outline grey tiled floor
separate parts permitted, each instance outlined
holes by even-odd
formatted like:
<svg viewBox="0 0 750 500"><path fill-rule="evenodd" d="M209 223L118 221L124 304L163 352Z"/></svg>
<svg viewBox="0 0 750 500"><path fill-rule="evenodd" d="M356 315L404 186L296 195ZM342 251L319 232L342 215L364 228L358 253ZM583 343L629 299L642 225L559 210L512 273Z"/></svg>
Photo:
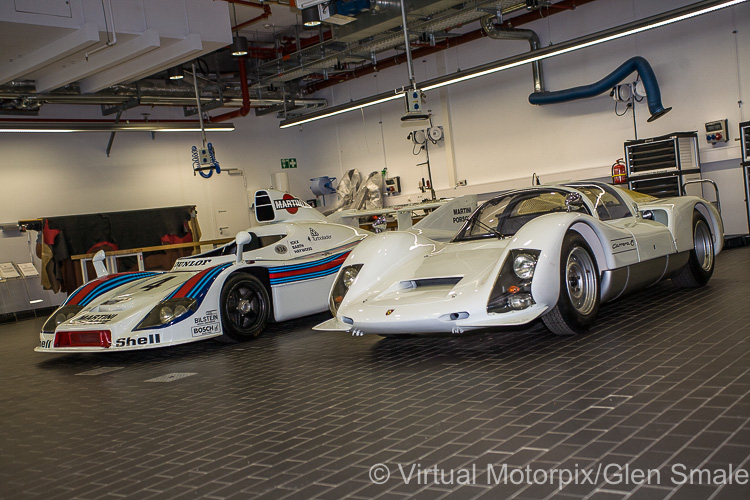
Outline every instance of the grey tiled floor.
<svg viewBox="0 0 750 500"><path fill-rule="evenodd" d="M33 352L41 319L0 326L0 498L364 498L683 498L750 499L750 485L720 484L722 471L750 468L750 247L721 253L714 278L703 290L675 291L669 282L602 308L599 323L589 334L571 338L554 337L537 324L527 329L461 337L390 340L311 331L325 315L275 326L261 338L248 344L226 345L208 341L177 348L108 355L44 355ZM374 484L368 475L376 464L385 464L392 476L383 484ZM703 475L690 484L678 485L695 468ZM651 474L647 485L639 471Z"/></svg>

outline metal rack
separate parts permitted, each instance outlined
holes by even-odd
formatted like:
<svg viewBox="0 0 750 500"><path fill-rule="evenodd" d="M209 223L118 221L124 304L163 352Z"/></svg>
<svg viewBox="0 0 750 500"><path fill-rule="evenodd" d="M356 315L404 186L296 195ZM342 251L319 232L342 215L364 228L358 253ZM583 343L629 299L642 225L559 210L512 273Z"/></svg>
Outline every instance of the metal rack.
<svg viewBox="0 0 750 500"><path fill-rule="evenodd" d="M741 164L744 182L745 192L745 202L748 218L748 226L750 229L750 121L739 124L739 128L742 154L742 162Z"/></svg>
<svg viewBox="0 0 750 500"><path fill-rule="evenodd" d="M697 132L679 132L664 136L625 142L625 156L629 188L647 194L658 197L681 196L681 186L687 183L691 187L686 191L690 194L701 195L702 191L699 184L688 182L700 179L700 162L698 150Z"/></svg>

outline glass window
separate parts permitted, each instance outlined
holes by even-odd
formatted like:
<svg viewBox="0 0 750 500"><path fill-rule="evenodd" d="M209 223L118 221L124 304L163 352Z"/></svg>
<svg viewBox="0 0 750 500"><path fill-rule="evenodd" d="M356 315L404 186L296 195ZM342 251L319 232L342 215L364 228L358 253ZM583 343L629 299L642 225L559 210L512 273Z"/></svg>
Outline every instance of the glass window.
<svg viewBox="0 0 750 500"><path fill-rule="evenodd" d="M594 207L600 220L610 220L623 218L632 216L630 210L614 188L605 184L595 183L571 183L566 186L576 189L586 196Z"/></svg>
<svg viewBox="0 0 750 500"><path fill-rule="evenodd" d="M485 203L466 224L453 241L460 241L496 237L508 237L513 235L528 222L542 215L555 212L568 212L565 200L568 192L554 189L534 189L536 190L518 192L500 196ZM584 205L577 210L585 213L589 213Z"/></svg>

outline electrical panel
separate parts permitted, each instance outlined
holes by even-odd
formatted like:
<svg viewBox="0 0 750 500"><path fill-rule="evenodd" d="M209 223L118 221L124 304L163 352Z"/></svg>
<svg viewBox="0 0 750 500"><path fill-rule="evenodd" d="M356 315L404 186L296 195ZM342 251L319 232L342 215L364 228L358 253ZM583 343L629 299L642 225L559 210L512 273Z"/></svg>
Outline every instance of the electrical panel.
<svg viewBox="0 0 750 500"><path fill-rule="evenodd" d="M728 142L729 138L728 129L728 120L724 119L705 123L706 139L709 144L716 144L720 142Z"/></svg>
<svg viewBox="0 0 750 500"><path fill-rule="evenodd" d="M387 178L384 180L385 188L385 193L390 196L397 195L401 194L401 184L399 175L391 178Z"/></svg>
<svg viewBox="0 0 750 500"><path fill-rule="evenodd" d="M680 196L682 186L686 181L700 179L700 163L697 136L697 132L677 132L669 135L625 142L625 155L629 188L647 194L658 197ZM687 188L689 194L701 196L702 192L699 184L693 184Z"/></svg>

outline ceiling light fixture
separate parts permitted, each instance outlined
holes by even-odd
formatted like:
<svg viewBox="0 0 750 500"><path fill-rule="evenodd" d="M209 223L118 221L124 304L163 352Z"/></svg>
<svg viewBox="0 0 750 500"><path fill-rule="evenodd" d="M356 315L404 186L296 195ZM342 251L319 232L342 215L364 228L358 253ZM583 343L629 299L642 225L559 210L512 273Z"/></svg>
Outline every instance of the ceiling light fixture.
<svg viewBox="0 0 750 500"><path fill-rule="evenodd" d="M305 8L301 10L302 19L304 26L309 27L314 27L320 25L321 23L320 13L317 5Z"/></svg>
<svg viewBox="0 0 750 500"><path fill-rule="evenodd" d="M422 82L420 86L423 91L427 91L542 60L614 40L664 26L746 2L748 0L715 0L713 1L703 1L616 27L601 31L531 52L497 61ZM333 116L350 111L397 99L403 96L402 91L397 89L329 108L316 112L280 122L280 128L286 128Z"/></svg>
<svg viewBox="0 0 750 500"><path fill-rule="evenodd" d="M168 78L171 80L176 80L183 79L184 77L183 71L181 66L176 66L178 67L173 67L168 69Z"/></svg>
<svg viewBox="0 0 750 500"><path fill-rule="evenodd" d="M231 48L231 52L233 56L242 56L248 54L248 42L246 37L242 36L233 36L233 42Z"/></svg>
<svg viewBox="0 0 750 500"><path fill-rule="evenodd" d="M154 132L201 132L200 123L168 122L129 123L124 120L118 123L112 122L56 122L52 121L48 122L9 120L0 122L0 133L65 133L88 132L137 132L141 131ZM219 124L204 124L205 129L213 131L235 131L233 123L221 123Z"/></svg>

